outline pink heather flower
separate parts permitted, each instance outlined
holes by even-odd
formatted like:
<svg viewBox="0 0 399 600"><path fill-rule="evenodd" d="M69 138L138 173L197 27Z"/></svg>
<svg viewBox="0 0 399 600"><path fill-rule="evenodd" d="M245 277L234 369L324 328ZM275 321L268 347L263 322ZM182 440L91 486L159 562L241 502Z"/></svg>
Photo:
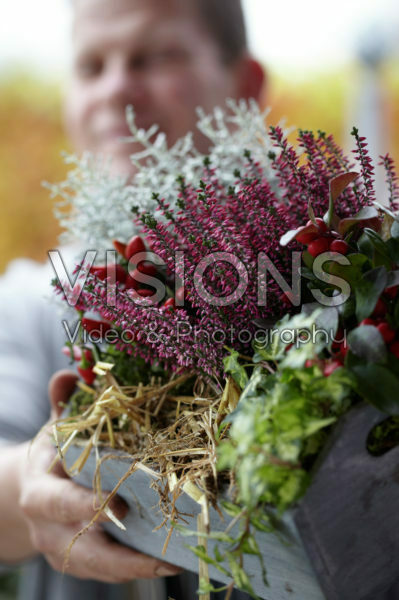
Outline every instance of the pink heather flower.
<svg viewBox="0 0 399 600"><path fill-rule="evenodd" d="M269 274L267 281L267 304L258 306L258 262L260 253L264 253L287 283L291 286L292 270L292 251L302 249L295 240L286 247L281 247L279 240L286 231L300 227L307 222L309 203L317 215L323 215L328 209L330 180L338 175L353 170L353 165L329 135L299 131L299 144L302 155L290 145L280 127L271 127L270 136L276 150L269 153L274 175L266 178L259 164L252 159L249 152L245 153L247 164L245 172L236 172L234 185L222 184L215 169L205 164L202 180L194 187L180 177L176 206L153 194L163 221L148 213L138 214L148 246L165 262L164 273L168 286L173 289L175 279L184 280L186 303L184 307L166 308L161 305L137 305L122 283L115 285L115 302L111 306L107 301L107 283L90 273L81 295L79 309L94 311L120 331L132 331L133 341L117 341L118 348L133 356L140 356L149 362L161 362L167 369L175 370L182 367L210 375L222 375L222 362L226 345L244 353L249 352L259 320L280 318L287 310L286 303L282 301L283 292ZM356 156L361 168L361 176L341 193L334 208L340 218L351 216L374 200L373 169L364 140L354 129L357 146ZM396 203L398 196L397 178L390 157L383 157L392 203ZM182 260L176 262L176 253L182 253ZM230 297L231 303L222 302L225 297Z"/></svg>

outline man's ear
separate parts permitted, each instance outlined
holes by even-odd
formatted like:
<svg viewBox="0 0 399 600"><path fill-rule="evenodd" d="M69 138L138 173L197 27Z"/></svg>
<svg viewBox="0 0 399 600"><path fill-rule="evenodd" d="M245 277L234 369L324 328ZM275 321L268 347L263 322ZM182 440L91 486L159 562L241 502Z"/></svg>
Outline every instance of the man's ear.
<svg viewBox="0 0 399 600"><path fill-rule="evenodd" d="M236 97L241 98L248 99L252 98L259 101L262 94L264 94L266 86L266 75L264 69L258 61L248 54L245 54L238 62L235 68L236 70Z"/></svg>

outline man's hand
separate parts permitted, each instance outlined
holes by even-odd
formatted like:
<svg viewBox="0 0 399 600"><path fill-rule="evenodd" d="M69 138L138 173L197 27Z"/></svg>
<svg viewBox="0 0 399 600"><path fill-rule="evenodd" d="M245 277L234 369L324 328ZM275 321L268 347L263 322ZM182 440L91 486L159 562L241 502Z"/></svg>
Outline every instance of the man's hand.
<svg viewBox="0 0 399 600"><path fill-rule="evenodd" d="M55 455L55 450L47 433L41 435L31 446L28 459L20 477L20 498L19 505L28 525L31 543L34 549L43 554L54 569L63 571L65 553L75 534L94 517L93 500L93 492L76 484L67 477L59 462L51 473L46 472ZM88 578L111 583L121 583L137 578L151 578L159 576L175 575L181 571L176 567L130 549L112 540L101 528L99 521L109 519L103 514L93 526L76 541L71 550L66 572L79 578ZM60 372L50 381L49 390L52 407L51 421L57 418L62 410L60 404L67 401L76 383L76 376L69 372ZM127 513L127 507L123 500L116 496L110 503L110 507L119 519Z"/></svg>

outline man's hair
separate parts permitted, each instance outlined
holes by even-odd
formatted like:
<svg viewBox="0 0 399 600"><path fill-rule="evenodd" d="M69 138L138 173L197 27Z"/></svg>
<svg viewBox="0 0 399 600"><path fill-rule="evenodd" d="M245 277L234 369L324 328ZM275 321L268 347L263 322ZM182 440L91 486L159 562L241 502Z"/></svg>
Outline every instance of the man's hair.
<svg viewBox="0 0 399 600"><path fill-rule="evenodd" d="M240 58L247 49L247 40L245 24L241 3L241 0L195 0L195 4L199 14L208 32L214 38L221 50L223 63L229 64Z"/></svg>
<svg viewBox="0 0 399 600"><path fill-rule="evenodd" d="M241 57L247 49L247 40L245 23L242 9L241 0L190 0L208 34L214 39L220 50L222 61L227 64L231 64ZM70 1L75 10L80 0L70 0ZM180 0L186 6L189 0Z"/></svg>

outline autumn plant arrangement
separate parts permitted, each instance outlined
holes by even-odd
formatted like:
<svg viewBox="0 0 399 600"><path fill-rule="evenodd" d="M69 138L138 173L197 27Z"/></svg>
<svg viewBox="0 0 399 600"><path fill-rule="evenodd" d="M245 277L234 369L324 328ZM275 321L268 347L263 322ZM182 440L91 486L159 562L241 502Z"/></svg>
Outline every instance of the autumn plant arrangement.
<svg viewBox="0 0 399 600"><path fill-rule="evenodd" d="M313 466L335 422L354 405L366 400L391 417L389 439L397 439L399 403L399 230L397 178L389 155L380 159L387 179L388 201L375 198L372 164L365 141L354 127L355 152L349 159L327 134L299 130L297 147L290 146L282 127L267 127L256 105L229 104L228 111L202 116L200 126L211 140L209 156L200 156L188 136L169 150L164 139L136 129L130 113L132 137L143 145L143 152L132 157L138 170L133 184L97 173L87 157L79 163L66 183L52 189L62 195L61 222L92 247L106 250L106 262L87 254L76 269L77 283L73 289L58 272L54 287L74 309L79 321L65 347L81 376L79 390L71 400L68 417L57 423L56 436L61 460L71 442L80 439L83 449L71 472L79 471L93 449L101 463L100 447L110 447L131 455L130 475L136 468L157 474L162 524L167 527L166 545L174 528L190 535L174 504L184 491L201 504L200 538L217 540L215 555L208 554L203 543L191 548L203 563L211 564L233 583L225 585L228 596L234 584L257 598L243 561L246 553L258 555L266 584L267 575L256 537L256 531L278 531L278 517L302 498L311 480ZM208 518L209 506L220 507L239 524L238 533L211 531ZM213 587L203 576L199 591L205 597ZM100 510L106 509L110 496L103 498L99 484ZM232 491L228 499L226 489L230 482Z"/></svg>

